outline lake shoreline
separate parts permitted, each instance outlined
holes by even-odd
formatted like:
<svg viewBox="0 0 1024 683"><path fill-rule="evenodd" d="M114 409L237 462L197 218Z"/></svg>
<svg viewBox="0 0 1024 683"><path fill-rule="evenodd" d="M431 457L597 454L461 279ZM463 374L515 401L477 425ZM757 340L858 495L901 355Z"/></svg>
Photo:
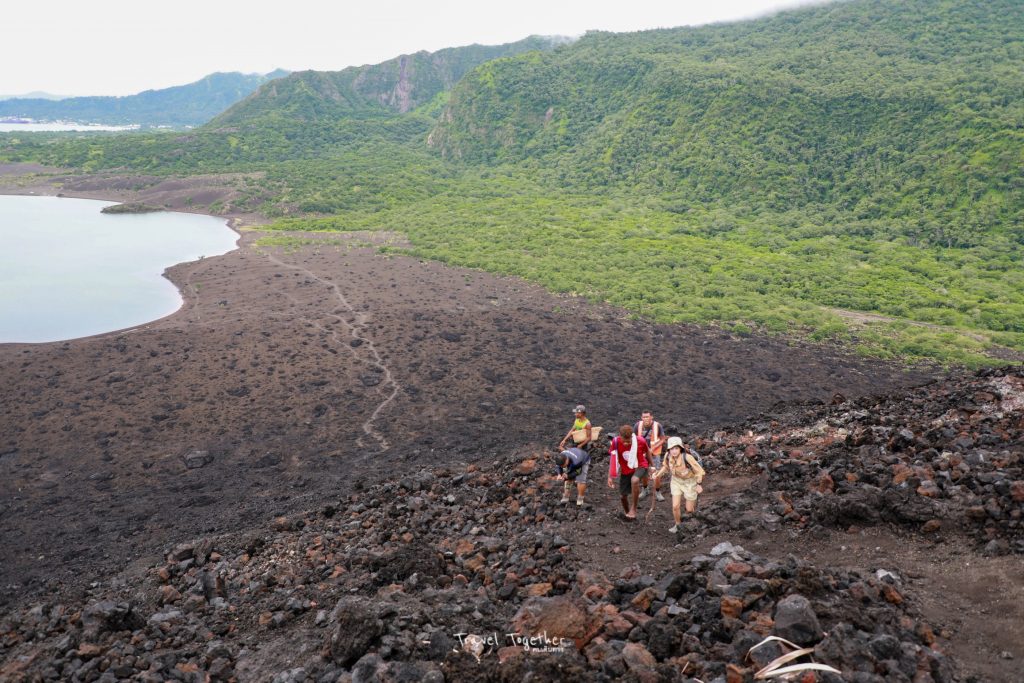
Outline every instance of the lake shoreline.
<svg viewBox="0 0 1024 683"><path fill-rule="evenodd" d="M40 179L38 174L43 171L56 172L61 169L48 169L34 165L28 165L28 173L23 174L9 173L18 166L0 164L0 195L14 196L54 197L100 201L119 202L123 204L136 202L123 199L134 194L113 188L102 190L65 191L62 187L54 186L53 182ZM0 345L28 345L32 346L63 343L131 333L142 330L184 312L190 303L186 284L174 275L175 269L202 259L172 263L159 274L176 288L180 303L173 311L143 323L83 336L51 341L29 342L4 342ZM201 215L221 220L236 236L231 252L242 248L246 235L241 230L251 222L251 217L242 214L226 215L221 216L197 210L161 209L161 212ZM13 179L20 184L13 186L9 183Z"/></svg>
<svg viewBox="0 0 1024 683"><path fill-rule="evenodd" d="M141 174L106 174L102 175L84 174L70 170L30 163L0 163L0 194L9 195L48 196L155 205L167 211L204 215L227 220L229 226L237 232L243 229L268 224L270 220L258 213L238 211L216 213L187 205L190 193L203 191L217 195L229 195L221 179L235 177L229 174L202 176L186 179L149 176ZM175 184L173 189L161 188L161 181Z"/></svg>

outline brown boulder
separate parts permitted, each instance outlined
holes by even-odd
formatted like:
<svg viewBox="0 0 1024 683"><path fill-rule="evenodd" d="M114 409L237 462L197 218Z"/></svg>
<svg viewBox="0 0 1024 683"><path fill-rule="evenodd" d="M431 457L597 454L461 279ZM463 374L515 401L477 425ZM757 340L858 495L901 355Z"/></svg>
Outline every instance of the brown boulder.
<svg viewBox="0 0 1024 683"><path fill-rule="evenodd" d="M631 610L623 610L619 615L626 619L636 626L644 627L651 619L651 617L645 613L638 612Z"/></svg>
<svg viewBox="0 0 1024 683"><path fill-rule="evenodd" d="M513 646L507 646L499 649L497 653L499 662L499 664L505 664L508 660L526 655L523 647Z"/></svg>
<svg viewBox="0 0 1024 683"><path fill-rule="evenodd" d="M652 671L656 665L656 661L654 657L641 643L629 642L624 647L622 653L622 657L630 670L635 672Z"/></svg>
<svg viewBox="0 0 1024 683"><path fill-rule="evenodd" d="M747 628L752 631L761 635L766 636L770 635L775 622L768 614L756 612L748 613L748 624Z"/></svg>
<svg viewBox="0 0 1024 683"><path fill-rule="evenodd" d="M720 609L722 616L727 617L739 618L743 612L744 606L743 600L737 597L729 596L724 596L721 600L721 604Z"/></svg>
<svg viewBox="0 0 1024 683"><path fill-rule="evenodd" d="M527 599L513 618L512 624L516 633L527 636L533 636L546 633L549 638L564 638L573 640L577 649L581 649L597 634L601 627L601 621L599 617L588 613L585 606L567 596L533 597Z"/></svg>
<svg viewBox="0 0 1024 683"><path fill-rule="evenodd" d="M586 588L592 586L597 586L601 588L606 592L613 587L606 575L601 572L587 568L582 568L576 574L576 580L580 588Z"/></svg>
<svg viewBox="0 0 1024 683"><path fill-rule="evenodd" d="M736 561L734 561L727 564L724 569L725 574L745 576L749 575L754 569L747 563Z"/></svg>
<svg viewBox="0 0 1024 683"><path fill-rule="evenodd" d="M893 485L898 485L903 483L913 475L913 470L905 464L902 463L898 463L893 466Z"/></svg>
<svg viewBox="0 0 1024 683"><path fill-rule="evenodd" d="M624 639L634 627L631 622L620 616L616 616L604 625L604 632L607 637L614 639Z"/></svg>
<svg viewBox="0 0 1024 683"><path fill-rule="evenodd" d="M486 559L482 554L478 553L472 557L465 560L463 564L463 567L473 572L477 571L485 565Z"/></svg>
<svg viewBox="0 0 1024 683"><path fill-rule="evenodd" d="M601 637L597 637L591 643L586 646L584 653L588 663L593 667L598 668L611 654L610 645Z"/></svg>
<svg viewBox="0 0 1024 683"><path fill-rule="evenodd" d="M989 516L984 507L980 506L971 506L966 508L965 512L968 517L976 521L984 521Z"/></svg>
<svg viewBox="0 0 1024 683"><path fill-rule="evenodd" d="M751 674L750 670L731 663L726 665L726 683L745 683L751 679Z"/></svg>
<svg viewBox="0 0 1024 683"><path fill-rule="evenodd" d="M834 492L835 484L833 479L827 471L822 471L811 486L811 490L824 494L828 494Z"/></svg>
<svg viewBox="0 0 1024 683"><path fill-rule="evenodd" d="M83 643L78 647L76 654L83 659L90 659L102 654L102 649L100 645L92 643Z"/></svg>
<svg viewBox="0 0 1024 683"><path fill-rule="evenodd" d="M526 590L528 596L545 596L551 593L553 587L551 583L543 582L545 583L537 583L529 585Z"/></svg>
<svg viewBox="0 0 1024 683"><path fill-rule="evenodd" d="M886 601L895 605L901 605L904 601L903 596L892 586L886 583L882 583L882 593Z"/></svg>
<svg viewBox="0 0 1024 683"><path fill-rule="evenodd" d="M646 612L650 607L652 602L657 596L658 591L652 587L648 587L639 592L631 601L632 606L642 611Z"/></svg>
<svg viewBox="0 0 1024 683"><path fill-rule="evenodd" d="M157 603L161 605L174 603L182 598L180 592L170 585L163 585L160 590L160 595Z"/></svg>
<svg viewBox="0 0 1024 683"><path fill-rule="evenodd" d="M517 467L517 473L523 475L528 475L533 473L537 467L537 460L534 458L522 461Z"/></svg>

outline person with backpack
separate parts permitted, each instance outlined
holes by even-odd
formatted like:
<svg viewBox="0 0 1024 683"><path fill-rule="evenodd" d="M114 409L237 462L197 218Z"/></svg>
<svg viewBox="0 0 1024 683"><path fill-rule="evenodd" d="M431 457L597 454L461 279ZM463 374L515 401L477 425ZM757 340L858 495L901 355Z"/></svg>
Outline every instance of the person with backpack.
<svg viewBox="0 0 1024 683"><path fill-rule="evenodd" d="M576 504L579 508L584 506L584 500L587 484L587 478L591 457L587 451L577 447L573 447L561 451L556 460L558 468L558 479L564 481L563 495L560 504L568 504L570 500L571 484L576 483L577 495Z"/></svg>
<svg viewBox="0 0 1024 683"><path fill-rule="evenodd" d="M658 471L662 465L662 451L667 438L661 424L654 420L651 410L646 410L642 412L641 418L634 427L634 433L638 434L643 437L648 444L650 451L650 460L651 470ZM648 485L643 487L638 498L642 500L649 494L649 489L653 488L656 499L660 502L665 500L659 489L659 483L656 478Z"/></svg>
<svg viewBox="0 0 1024 683"><path fill-rule="evenodd" d="M701 484L706 473L699 460L699 456L685 445L680 437L675 436L668 439L668 453L662 466L654 475L656 481L665 474L670 475L670 490L672 497L672 507L675 524L669 529L669 533L676 533L681 523L681 503L684 498L687 515L695 513L698 495L703 491Z"/></svg>
<svg viewBox="0 0 1024 683"><path fill-rule="evenodd" d="M614 488L613 479L618 477L621 502L626 518L631 520L636 519L637 504L641 486L646 486L648 478L649 464L648 458L649 450L646 442L641 435L634 435L632 425L623 425L619 431L619 435L612 440L609 451L610 465L607 483L609 488Z"/></svg>
<svg viewBox="0 0 1024 683"><path fill-rule="evenodd" d="M592 439L593 429L590 421L586 416L586 407L583 405L575 405L574 412L575 419L573 425L561 441L558 447L560 451L565 450L567 442L574 441L574 433L583 430L584 439L574 444L576 448L587 450L592 443Z"/></svg>

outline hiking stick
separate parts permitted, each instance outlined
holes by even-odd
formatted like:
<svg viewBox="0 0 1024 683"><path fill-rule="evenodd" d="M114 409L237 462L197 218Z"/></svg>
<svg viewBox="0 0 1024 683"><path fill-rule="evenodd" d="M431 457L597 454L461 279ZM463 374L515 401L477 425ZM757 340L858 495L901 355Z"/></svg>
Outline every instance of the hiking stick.
<svg viewBox="0 0 1024 683"><path fill-rule="evenodd" d="M657 493L654 488L656 485L656 480L652 484L652 490L655 490L655 492L650 493L651 503L650 510L645 514L644 523L648 524L651 516L654 511L655 507Z"/></svg>

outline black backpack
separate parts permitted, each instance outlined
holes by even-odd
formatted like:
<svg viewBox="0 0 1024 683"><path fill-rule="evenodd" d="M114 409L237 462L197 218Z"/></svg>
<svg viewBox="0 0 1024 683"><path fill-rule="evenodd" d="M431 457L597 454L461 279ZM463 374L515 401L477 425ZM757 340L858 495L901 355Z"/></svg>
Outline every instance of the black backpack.
<svg viewBox="0 0 1024 683"><path fill-rule="evenodd" d="M691 455L696 462L706 471L706 468L703 462L700 453L696 450L689 447L683 455Z"/></svg>

